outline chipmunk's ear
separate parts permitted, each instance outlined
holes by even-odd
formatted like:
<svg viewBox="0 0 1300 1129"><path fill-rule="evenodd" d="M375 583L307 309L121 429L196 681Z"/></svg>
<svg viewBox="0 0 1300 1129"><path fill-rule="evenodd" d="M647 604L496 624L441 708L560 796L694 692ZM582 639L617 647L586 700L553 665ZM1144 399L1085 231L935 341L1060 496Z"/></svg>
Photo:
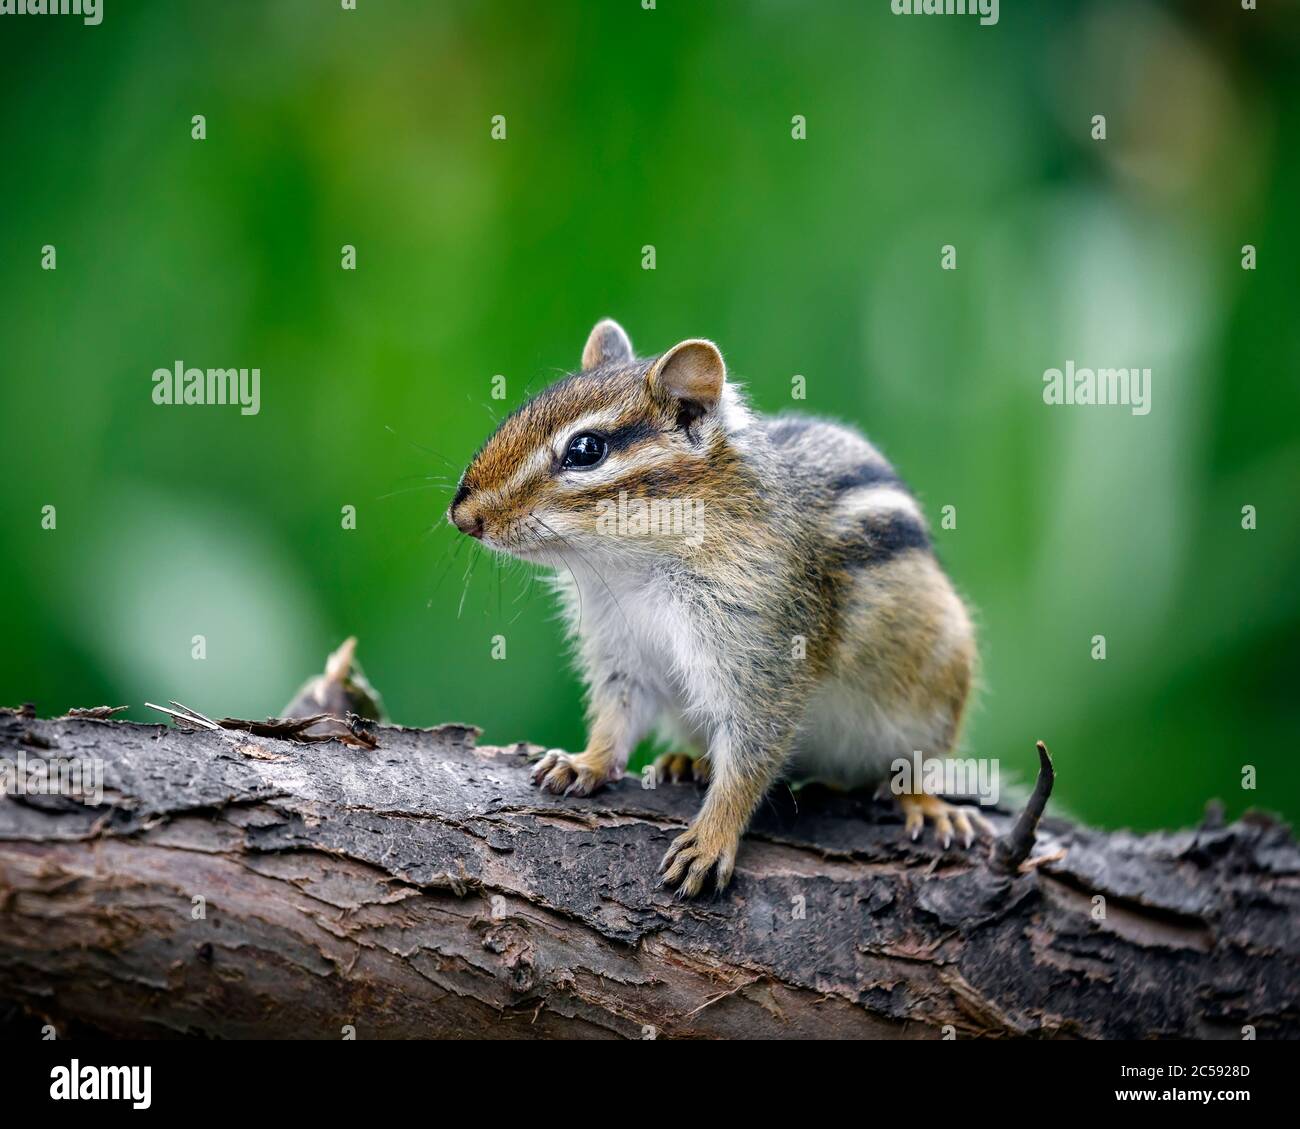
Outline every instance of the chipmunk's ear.
<svg viewBox="0 0 1300 1129"><path fill-rule="evenodd" d="M581 364L584 372L608 363L625 363L633 361L633 351L629 337L620 325L611 319L606 318L598 322L592 330L583 350Z"/></svg>
<svg viewBox="0 0 1300 1129"><path fill-rule="evenodd" d="M673 346L653 364L647 378L652 391L695 409L696 415L713 409L721 398L726 375L725 363L716 345L710 341L701 339L690 339Z"/></svg>

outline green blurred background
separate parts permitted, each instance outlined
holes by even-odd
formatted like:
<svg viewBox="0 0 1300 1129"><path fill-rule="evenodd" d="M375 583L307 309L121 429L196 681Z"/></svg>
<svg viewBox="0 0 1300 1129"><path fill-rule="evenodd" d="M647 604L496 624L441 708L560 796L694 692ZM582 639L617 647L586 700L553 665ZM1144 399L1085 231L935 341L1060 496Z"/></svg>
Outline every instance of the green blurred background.
<svg viewBox="0 0 1300 1129"><path fill-rule="evenodd" d="M1300 815L1297 677L1299 523L1300 14L1294 4L1003 3L1000 21L891 15L888 2L617 0L360 0L354 13L335 0L108 0L98 28L69 17L0 17L0 367L4 428L0 459L0 702L34 701L46 715L76 705L131 703L130 718L159 720L142 702L174 698L210 714L272 714L347 633L397 721L480 723L488 741L582 747L580 695L548 594L520 565L503 568L441 522L445 487L493 426L491 416L575 364L593 321L614 315L645 354L692 335L714 338L762 411L791 407L791 376L807 378L805 409L860 424L911 479L936 524L943 505L957 506L957 529L937 532L941 557L978 612L985 672L966 747L1028 774L1039 736L1055 751L1062 803L1097 824L1145 827L1193 822L1208 797ZM1153 411L1044 406L1042 372L1065 364L1151 367ZM190 366L261 368L262 411L154 405L151 373L180 359ZM957 247L958 270L939 270L942 245ZM1241 270L1244 243L1258 246L1258 270ZM357 246L357 270L339 269L342 245ZM45 243L57 246L57 271L39 269ZM1258 766L1258 790L1241 790L1244 764ZM206 115L207 140L191 140L191 115ZM1241 529L1241 506L1257 506L1258 530ZM1107 141L1090 138L1095 113L1107 115ZM41 529L42 506L57 506L57 530ZM507 140L489 137L494 114L506 115ZM794 114L806 115L808 140L791 139ZM341 529L342 506L357 506L357 529ZM494 375L507 380L505 403L490 400Z"/></svg>

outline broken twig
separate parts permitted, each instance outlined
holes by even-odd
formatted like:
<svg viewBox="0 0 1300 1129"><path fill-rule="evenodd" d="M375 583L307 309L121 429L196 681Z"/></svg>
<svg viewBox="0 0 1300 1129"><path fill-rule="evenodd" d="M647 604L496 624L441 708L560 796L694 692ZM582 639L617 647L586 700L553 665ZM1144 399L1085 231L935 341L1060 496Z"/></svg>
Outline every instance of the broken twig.
<svg viewBox="0 0 1300 1129"><path fill-rule="evenodd" d="M365 720L352 713L345 720L324 713L298 718L268 718L262 721L226 717L216 721L178 702L171 701L169 708L146 702L146 706L168 715L174 719L182 730L192 732L200 728L218 731L238 731L257 736L270 737L306 743L317 743L333 740L358 748L373 749L378 747L377 739L365 728ZM313 731L318 725L325 728Z"/></svg>
<svg viewBox="0 0 1300 1129"><path fill-rule="evenodd" d="M1024 809L1011 831L1001 836L993 843L990 854L990 868L1008 874L1017 873L1030 854L1036 841L1036 830L1054 786L1054 769L1050 754L1042 741L1037 741L1040 764L1039 772L1034 788Z"/></svg>

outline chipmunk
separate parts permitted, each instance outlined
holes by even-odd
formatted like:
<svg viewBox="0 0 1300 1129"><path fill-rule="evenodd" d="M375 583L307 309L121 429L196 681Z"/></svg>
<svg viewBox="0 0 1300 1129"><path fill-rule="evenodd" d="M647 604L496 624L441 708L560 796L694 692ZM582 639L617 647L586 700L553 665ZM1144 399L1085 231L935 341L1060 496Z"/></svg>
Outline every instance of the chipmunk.
<svg viewBox="0 0 1300 1129"><path fill-rule="evenodd" d="M553 568L588 690L589 741L579 755L550 750L535 767L532 782L551 792L584 796L621 775L635 746L653 730L678 750L655 761L660 777L707 779L707 793L695 820L671 845L659 866L665 884L693 897L711 880L719 892L731 879L741 836L762 797L782 773L845 788L879 784L898 757L949 755L956 743L977 656L970 616L934 556L922 510L883 456L860 434L841 424L793 413L765 417L749 409L717 346L706 339L686 339L655 358L637 359L625 330L608 318L595 325L582 352L580 371L543 390L507 417L468 465L446 516L458 529L496 551ZM956 829L967 847L991 826L976 812L919 792L898 796L913 839L929 819L948 846ZM620 520L636 507L643 520Z"/></svg>

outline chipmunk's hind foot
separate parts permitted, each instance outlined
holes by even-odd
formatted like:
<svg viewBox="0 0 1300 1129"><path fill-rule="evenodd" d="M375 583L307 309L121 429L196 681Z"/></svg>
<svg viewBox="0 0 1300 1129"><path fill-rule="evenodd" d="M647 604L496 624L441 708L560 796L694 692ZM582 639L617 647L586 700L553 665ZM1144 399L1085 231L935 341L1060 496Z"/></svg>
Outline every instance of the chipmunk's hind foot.
<svg viewBox="0 0 1300 1129"><path fill-rule="evenodd" d="M966 805L955 805L933 796L922 794L902 794L897 797L905 818L904 831L913 840L920 839L927 819L933 824L936 834L945 849L951 846L955 834L959 837L963 848L970 848L978 835L992 839L996 831L986 818L973 807Z"/></svg>
<svg viewBox="0 0 1300 1129"><path fill-rule="evenodd" d="M711 878L715 893L721 893L731 881L740 835L722 832L712 825L698 820L673 841L660 864L661 884L668 887L676 887L678 895L683 898L694 897L702 891Z"/></svg>
<svg viewBox="0 0 1300 1129"><path fill-rule="evenodd" d="M707 755L695 757L684 753L665 753L657 757L653 763L656 783L673 782L671 783L693 782L697 784L707 784L709 777L709 761Z"/></svg>

